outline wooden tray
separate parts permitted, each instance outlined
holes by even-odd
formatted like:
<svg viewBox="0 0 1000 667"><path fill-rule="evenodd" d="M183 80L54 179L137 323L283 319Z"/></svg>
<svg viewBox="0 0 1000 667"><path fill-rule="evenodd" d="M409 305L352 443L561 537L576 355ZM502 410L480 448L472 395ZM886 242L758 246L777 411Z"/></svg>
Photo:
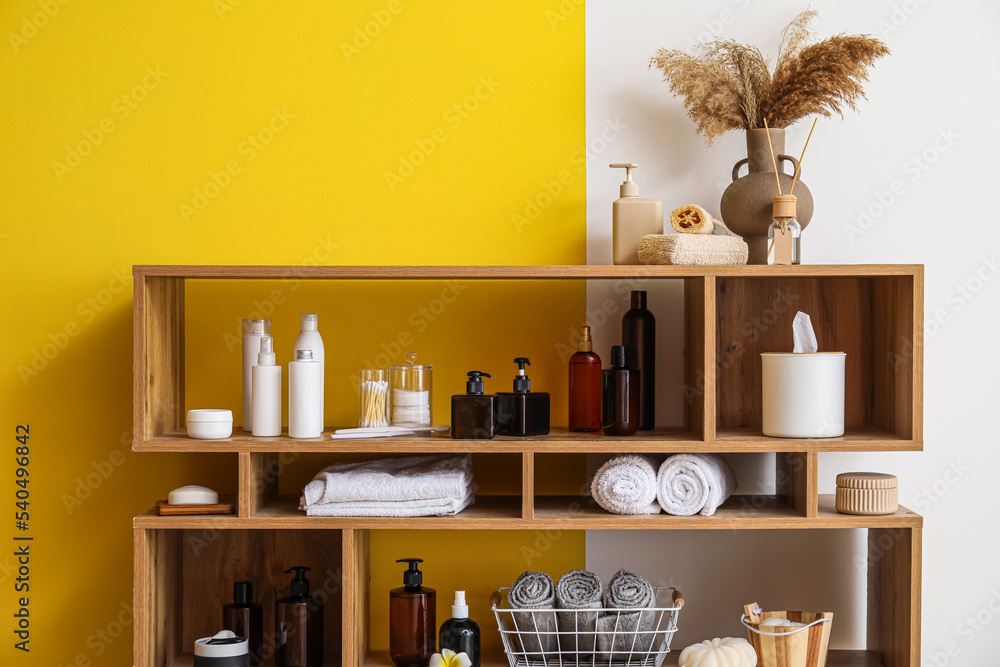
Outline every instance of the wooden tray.
<svg viewBox="0 0 1000 667"><path fill-rule="evenodd" d="M235 502L223 502L216 504L201 504L171 505L165 500L158 500L156 503L156 510L159 516L206 515L230 515L236 513Z"/></svg>

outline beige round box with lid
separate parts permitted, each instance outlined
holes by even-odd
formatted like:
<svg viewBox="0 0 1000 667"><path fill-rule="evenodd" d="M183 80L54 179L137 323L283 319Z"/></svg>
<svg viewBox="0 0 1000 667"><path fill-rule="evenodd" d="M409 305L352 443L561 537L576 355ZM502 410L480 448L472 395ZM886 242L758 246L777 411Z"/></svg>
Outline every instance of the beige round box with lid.
<svg viewBox="0 0 1000 667"><path fill-rule="evenodd" d="M898 480L896 476L884 473L862 472L840 473L836 480L836 508L839 513L858 515L879 515L894 514L898 509Z"/></svg>

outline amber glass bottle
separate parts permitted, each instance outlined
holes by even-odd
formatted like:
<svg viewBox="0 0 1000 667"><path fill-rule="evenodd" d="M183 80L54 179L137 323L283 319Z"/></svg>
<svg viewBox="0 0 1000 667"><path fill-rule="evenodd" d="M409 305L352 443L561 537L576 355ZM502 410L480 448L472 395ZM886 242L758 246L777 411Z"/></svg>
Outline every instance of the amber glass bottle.
<svg viewBox="0 0 1000 667"><path fill-rule="evenodd" d="M569 361L569 398L568 427L570 431L585 432L598 432L601 428L601 359L593 350L593 344L589 326L581 326L581 338L577 352L572 355Z"/></svg>
<svg viewBox="0 0 1000 667"><path fill-rule="evenodd" d="M261 648L263 641L263 609L261 605L253 601L253 591L251 581L239 581L234 583L234 601L223 606L223 629L234 632L237 636L247 638L248 642L249 660L250 667L259 667L262 660Z"/></svg>
<svg viewBox="0 0 1000 667"><path fill-rule="evenodd" d="M397 667L427 667L436 647L437 634L436 615L436 590L422 585L422 573L417 565L423 561L414 557L396 561L408 563L408 569L403 575L404 586L391 590L389 603L390 657Z"/></svg>
<svg viewBox="0 0 1000 667"><path fill-rule="evenodd" d="M324 608L320 599L309 596L309 582L304 573L311 568L305 567L293 567L285 572L296 574L290 585L290 595L277 600L275 607L275 664L279 667L322 667L324 659Z"/></svg>

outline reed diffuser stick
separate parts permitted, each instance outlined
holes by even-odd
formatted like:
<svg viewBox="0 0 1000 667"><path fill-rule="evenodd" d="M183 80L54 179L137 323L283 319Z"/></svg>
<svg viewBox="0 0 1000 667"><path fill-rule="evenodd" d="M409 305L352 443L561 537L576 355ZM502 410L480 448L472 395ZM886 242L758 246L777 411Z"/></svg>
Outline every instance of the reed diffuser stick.
<svg viewBox="0 0 1000 667"><path fill-rule="evenodd" d="M814 121L806 141L794 175L789 194L792 194L799 174L804 156L813 132L815 128L818 118L814 118Z"/></svg>
<svg viewBox="0 0 1000 667"><path fill-rule="evenodd" d="M776 162L770 137L766 118L764 118L764 122L765 130L768 141L770 153L771 157L779 196L781 192L780 182L777 169Z"/></svg>

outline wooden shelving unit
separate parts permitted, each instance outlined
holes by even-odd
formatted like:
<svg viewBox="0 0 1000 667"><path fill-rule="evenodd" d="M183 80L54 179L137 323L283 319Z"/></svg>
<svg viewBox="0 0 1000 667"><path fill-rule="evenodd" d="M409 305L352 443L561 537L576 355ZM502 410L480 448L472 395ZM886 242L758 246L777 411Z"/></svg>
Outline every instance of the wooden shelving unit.
<svg viewBox="0 0 1000 667"><path fill-rule="evenodd" d="M749 530L866 529L869 540L867 650L831 652L829 665L901 667L920 664L921 517L905 508L890 516L860 517L837 514L831 496L818 495L818 457L821 452L922 451L922 377L923 267L915 265L766 267L529 266L385 267L355 266L134 266L134 450L142 452L236 452L239 472L237 517L160 517L149 512L135 518L135 666L176 667L192 664L187 651L204 627L214 627L223 592L207 582L265 575L263 605L273 604L273 591L283 590L285 576L270 566L302 554L323 554L313 589L327 585L327 663L347 667L389 667L388 656L368 649L368 580L370 531L426 529L483 530ZM639 439L577 434L555 427L547 437L469 442L439 437L345 441L254 438L237 430L231 439L196 441L185 436L185 284L187 280L287 280L602 280L627 278L683 281L686 406L683 427L658 430ZM480 495L476 504L456 516L411 519L307 517L297 509L297 497L278 494L283 457L300 453L367 456L464 451L521 461L520 495ZM621 452L775 453L777 488L772 496L733 497L714 517L618 516L607 514L585 497L536 494L542 469L536 456L562 457ZM790 440L763 437L760 422L760 352L791 349L790 322L796 310L819 314L817 333L823 347L848 352L846 434L838 439ZM507 664L501 654L485 659L486 667Z"/></svg>

